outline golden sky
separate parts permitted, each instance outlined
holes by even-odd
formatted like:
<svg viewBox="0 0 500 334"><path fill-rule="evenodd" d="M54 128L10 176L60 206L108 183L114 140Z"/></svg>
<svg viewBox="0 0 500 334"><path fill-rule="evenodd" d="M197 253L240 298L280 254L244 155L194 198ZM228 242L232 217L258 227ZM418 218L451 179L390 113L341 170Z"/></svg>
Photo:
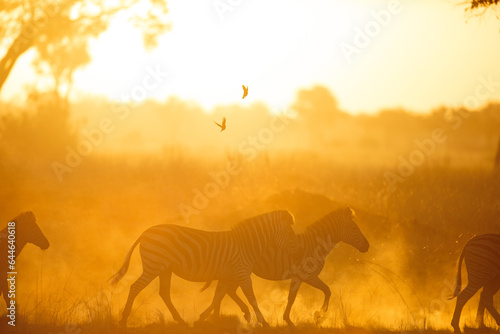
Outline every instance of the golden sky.
<svg viewBox="0 0 500 334"><path fill-rule="evenodd" d="M117 18L109 30L91 45L93 63L75 73L75 99L88 94L100 94L115 99L130 93L134 86L140 84L147 73L147 67L168 71L170 76L158 87L148 92L148 97L163 100L172 95L195 100L207 109L217 104L265 102L273 109L289 104L294 100L296 90L318 84L328 87L337 97L342 108L350 112L374 112L382 108L399 107L425 112L442 105L457 105L474 92L480 77L492 76L494 82L500 82L500 20L491 12L476 19L464 12L465 6L451 0L396 1L362 0L275 0L229 1L235 5L221 15L215 8L213 0L201 2L195 7L188 1L173 0L168 2L172 29L160 38L159 47L148 53L142 49L141 33L133 28L125 19ZM3 100L16 98L22 93L23 83L35 81L29 66L34 52L29 52L18 61L2 93ZM249 95L243 102L241 84L249 85ZM490 99L500 100L500 86L491 94ZM368 28L371 35L363 41L359 31L366 34ZM357 51L346 56L348 48L355 47ZM225 5L229 0L219 0Z"/></svg>

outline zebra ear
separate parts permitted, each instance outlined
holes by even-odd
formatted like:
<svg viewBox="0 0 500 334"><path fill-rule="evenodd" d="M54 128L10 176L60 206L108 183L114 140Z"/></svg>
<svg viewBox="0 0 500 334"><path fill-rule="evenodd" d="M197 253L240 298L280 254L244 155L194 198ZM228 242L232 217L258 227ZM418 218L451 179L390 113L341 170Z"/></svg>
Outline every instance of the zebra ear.
<svg viewBox="0 0 500 334"><path fill-rule="evenodd" d="M356 218L356 214L355 214L354 210L349 207L347 207L346 210L350 215L352 219Z"/></svg>
<svg viewBox="0 0 500 334"><path fill-rule="evenodd" d="M289 225L294 225L295 219L293 215L290 211L286 210L281 210L281 219L282 217L283 221L288 222Z"/></svg>

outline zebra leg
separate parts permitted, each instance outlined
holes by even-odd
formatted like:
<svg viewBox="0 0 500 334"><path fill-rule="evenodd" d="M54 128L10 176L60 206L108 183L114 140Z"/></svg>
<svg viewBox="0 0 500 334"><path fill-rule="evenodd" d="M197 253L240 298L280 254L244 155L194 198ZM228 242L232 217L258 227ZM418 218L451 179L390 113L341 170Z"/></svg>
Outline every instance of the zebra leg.
<svg viewBox="0 0 500 334"><path fill-rule="evenodd" d="M320 321L323 316L328 310L329 302L331 295L331 291L327 284L322 281L318 276L313 276L315 277L308 278L308 280L304 280L304 282L320 290L324 293L324 301L322 306L320 310L314 313L314 317L316 322Z"/></svg>
<svg viewBox="0 0 500 334"><path fill-rule="evenodd" d="M313 287L314 287L320 290L324 293L324 302L321 308L320 313L324 313L328 311L329 302L331 295L331 291L327 284L322 281L318 276L315 276L310 279L306 280L304 280L304 283L306 283Z"/></svg>
<svg viewBox="0 0 500 334"><path fill-rule="evenodd" d="M220 309L221 303L216 303L213 308L214 312L214 316L217 318L219 318L220 314ZM216 285L216 290L215 294L217 295L219 293L218 290L221 289L220 285L225 284L225 282L220 280L219 279L217 286ZM229 291L226 291L227 294L229 294Z"/></svg>
<svg viewBox="0 0 500 334"><path fill-rule="evenodd" d="M283 318L286 323L290 326L295 326L293 322L290 319L290 314L292 306L296 298L297 293L302 282L303 281L296 277L292 277L289 291L288 300L284 313Z"/></svg>
<svg viewBox="0 0 500 334"><path fill-rule="evenodd" d="M129 317L133 303L138 294L157 276L143 272L140 277L131 285L129 293L125 307L122 313L122 317L119 323L121 326L125 326L128 317Z"/></svg>
<svg viewBox="0 0 500 334"><path fill-rule="evenodd" d="M216 316L219 316L220 306L222 300L226 294L229 286L232 284L226 281L220 280L217 285L214 297L211 304L210 305L206 310L201 313L198 321L204 321L213 309L214 311L217 307L217 312Z"/></svg>
<svg viewBox="0 0 500 334"><path fill-rule="evenodd" d="M249 275L243 279L243 280L240 285L248 301L254 310L256 314L258 322L262 324L264 326L269 327L269 325L265 320L258 306L254 292L251 279Z"/></svg>
<svg viewBox="0 0 500 334"><path fill-rule="evenodd" d="M161 297L167 306L172 315L174 320L181 324L185 324L184 320L183 320L174 306L171 300L170 291L171 283L171 279L172 271L162 271L160 274L160 286L159 293Z"/></svg>
<svg viewBox="0 0 500 334"><path fill-rule="evenodd" d="M486 306L485 301L487 297L485 296L484 291L485 288L483 288L483 292L481 294L477 312L476 319L476 323L479 328L481 328L485 327L484 322L484 314L485 308Z"/></svg>
<svg viewBox="0 0 500 334"><path fill-rule="evenodd" d="M500 323L500 315L494 306L493 301L493 296L497 293L500 288L500 276L497 276L486 284L483 288L481 295L476 321L480 327L484 327L484 309L486 308L495 320L498 326Z"/></svg>
<svg viewBox="0 0 500 334"><path fill-rule="evenodd" d="M481 286L480 284L469 282L465 289L459 293L455 309L452 320L451 325L456 333L460 333L459 320L460 322L460 316L463 308L469 299L478 291Z"/></svg>
<svg viewBox="0 0 500 334"><path fill-rule="evenodd" d="M226 293L236 302L236 303L244 314L244 317L247 322L250 322L251 318L250 310L243 300L237 295L236 291L238 287L236 283L229 281L219 280L217 285L215 294L214 299L211 305L200 316L199 322L200 321L204 320L213 309L215 318L220 316L220 308L221 302Z"/></svg>
<svg viewBox="0 0 500 334"><path fill-rule="evenodd" d="M250 322L251 318L250 310L243 300L236 294L237 287L236 285L234 289L229 289L227 293L236 303L244 314L244 317L247 322ZM220 310L220 303L214 310L215 314L218 315Z"/></svg>
<svg viewBox="0 0 500 334"><path fill-rule="evenodd" d="M222 285L227 286L226 292L225 293L229 294L229 287L230 283L222 280L219 280L217 285L216 287L216 291L215 293L216 295L220 293L219 290L222 289ZM221 303L216 303L213 308L214 312L214 316L218 318L220 315L220 307ZM236 286L235 290L237 288Z"/></svg>

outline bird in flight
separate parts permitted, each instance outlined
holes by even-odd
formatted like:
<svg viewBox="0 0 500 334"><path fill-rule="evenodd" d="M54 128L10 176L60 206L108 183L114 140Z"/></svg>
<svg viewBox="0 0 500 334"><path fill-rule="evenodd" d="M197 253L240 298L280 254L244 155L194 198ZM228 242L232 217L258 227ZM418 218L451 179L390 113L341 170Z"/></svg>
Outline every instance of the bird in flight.
<svg viewBox="0 0 500 334"><path fill-rule="evenodd" d="M223 117L222 122L222 124L218 124L218 123L214 121L214 123L220 127L221 128L220 132L221 132L226 129L226 119L227 118Z"/></svg>
<svg viewBox="0 0 500 334"><path fill-rule="evenodd" d="M246 88L243 84L242 87L244 91L242 99L244 99L248 94L248 85Z"/></svg>

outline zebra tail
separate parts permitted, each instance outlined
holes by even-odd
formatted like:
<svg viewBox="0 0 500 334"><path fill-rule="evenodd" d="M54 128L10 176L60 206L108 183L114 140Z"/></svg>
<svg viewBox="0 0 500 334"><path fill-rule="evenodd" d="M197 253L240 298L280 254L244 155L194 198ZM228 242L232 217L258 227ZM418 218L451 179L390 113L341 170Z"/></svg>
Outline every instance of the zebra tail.
<svg viewBox="0 0 500 334"><path fill-rule="evenodd" d="M130 260L133 252L136 246L140 243L141 239L141 235L134 243L127 254L121 268L109 279L109 283L111 286L115 286L123 277L127 271L129 266Z"/></svg>
<svg viewBox="0 0 500 334"><path fill-rule="evenodd" d="M212 281L208 281L200 290L200 292L203 292L204 291L211 285Z"/></svg>
<svg viewBox="0 0 500 334"><path fill-rule="evenodd" d="M457 272L455 280L455 288L454 292L448 299L450 300L458 296L461 290L461 266L463 261L464 255L464 250L462 250L462 252L458 261L457 268Z"/></svg>

